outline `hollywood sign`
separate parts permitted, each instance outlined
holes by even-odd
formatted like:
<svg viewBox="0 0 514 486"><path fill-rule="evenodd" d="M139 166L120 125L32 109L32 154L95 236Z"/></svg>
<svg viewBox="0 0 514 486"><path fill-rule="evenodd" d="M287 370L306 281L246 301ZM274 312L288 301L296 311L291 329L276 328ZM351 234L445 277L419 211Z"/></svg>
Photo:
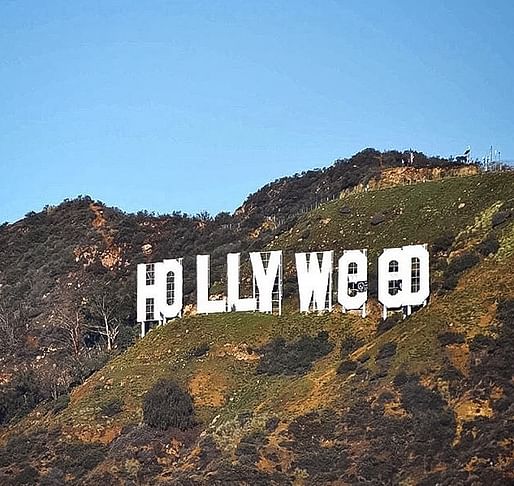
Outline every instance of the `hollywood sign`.
<svg viewBox="0 0 514 486"><path fill-rule="evenodd" d="M254 252L249 253L252 271L252 297L240 298L240 253L227 254L227 275L226 296L215 298L209 296L210 278L210 255L200 255L196 256L197 300L197 312L201 314L220 313L234 311L254 311L267 313L282 312L282 291L283 257L282 251ZM388 310L401 310L408 315L415 307L425 305L429 296L429 256L426 245L411 245L400 248L389 248L384 250L378 260L378 299L383 307L383 319L387 317ZM183 269L182 258L137 265L137 320L142 326L144 336L147 322L162 321L182 316L183 306ZM295 259L301 312L322 311L331 311L333 307L334 251L321 252L295 253ZM337 300L343 311L360 311L365 318L368 295L368 267L367 250L346 250L337 261Z"/></svg>

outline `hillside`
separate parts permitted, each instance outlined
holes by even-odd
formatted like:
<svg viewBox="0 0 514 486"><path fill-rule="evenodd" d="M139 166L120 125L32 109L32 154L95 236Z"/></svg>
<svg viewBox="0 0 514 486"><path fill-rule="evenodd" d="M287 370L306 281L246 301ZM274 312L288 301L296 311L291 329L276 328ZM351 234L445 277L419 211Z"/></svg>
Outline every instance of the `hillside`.
<svg viewBox="0 0 514 486"><path fill-rule="evenodd" d="M393 151L383 153L368 148L346 160L341 160L329 167L281 179L271 183L251 196L233 215L221 213L214 217L207 214L188 215L179 212L163 215L157 215L143 211L136 214L129 214L86 196L64 202L57 206L47 206L40 212L30 212L20 222L0 225L0 350L4 351L1 357L0 383L10 383L13 376L27 371L32 390L30 403L18 415L39 401L65 393L83 380L113 355L105 352L106 341L102 328L103 315L107 310L112 318L113 331L118 330L114 344L117 349L124 349L134 341L139 329L135 324L135 269L139 262L158 261L171 256L185 256L185 268L184 294L186 303L195 303L194 254L211 253L214 282L222 280L225 255L230 252L264 248L278 235L290 228L303 212L326 197L338 197L341 191L379 178L386 169L401 166L408 155ZM466 168L441 159L414 152L414 166L448 172ZM10 419L11 413L0 413L0 425ZM47 372L57 364L62 372L59 376ZM109 308L102 307L101 302L108 302Z"/></svg>
<svg viewBox="0 0 514 486"><path fill-rule="evenodd" d="M7 484L352 484L499 485L514 482L514 392L512 359L514 344L514 173L496 173L454 178L365 192L352 192L304 214L256 243L286 251L286 313L282 316L237 313L185 317L158 328L117 356L66 395L42 403L26 416L10 423L1 434L0 482ZM372 280L375 260L382 248L427 242L431 248L432 295L428 306L403 321L392 318L381 322L376 303L366 320L352 314L301 315L295 311L295 277L291 268L293 251L311 250L369 248ZM167 224L187 238L189 224L198 233L214 222L176 216L173 225L162 218L137 219L103 207L104 225L91 210L91 201L75 203L95 225L79 223L76 229L88 234L102 255L110 251L107 262L118 262L110 269L129 280L134 262L206 251L222 256L231 248L247 251L256 242L242 237L243 245L234 244L235 236L219 226L226 239L218 254L211 232L190 245L171 246ZM193 399L194 421L186 411L178 427L162 430L143 423L143 406L153 385L170 377ZM143 237L136 245L153 245L149 255L138 255L120 233L136 227L167 237L150 243ZM77 247L67 234L54 233L55 243ZM3 230L0 236L5 239L6 231L26 234L26 221ZM20 271L38 271L30 261ZM112 245L122 248L120 260Z"/></svg>

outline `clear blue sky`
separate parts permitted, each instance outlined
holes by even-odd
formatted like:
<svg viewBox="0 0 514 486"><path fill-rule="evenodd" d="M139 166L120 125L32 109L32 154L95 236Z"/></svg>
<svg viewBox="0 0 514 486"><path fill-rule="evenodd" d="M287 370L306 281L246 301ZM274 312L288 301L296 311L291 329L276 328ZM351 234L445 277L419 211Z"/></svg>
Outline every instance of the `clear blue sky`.
<svg viewBox="0 0 514 486"><path fill-rule="evenodd" d="M431 154L454 155L470 144L476 156L481 156L494 143L506 158L514 158L514 1L408 1L286 0L260 1L138 1L0 0L0 222L17 220L27 212L83 193L126 210L212 212L235 209L248 194L273 179L310 168L329 165L334 159L351 155L365 147L406 149L411 147Z"/></svg>

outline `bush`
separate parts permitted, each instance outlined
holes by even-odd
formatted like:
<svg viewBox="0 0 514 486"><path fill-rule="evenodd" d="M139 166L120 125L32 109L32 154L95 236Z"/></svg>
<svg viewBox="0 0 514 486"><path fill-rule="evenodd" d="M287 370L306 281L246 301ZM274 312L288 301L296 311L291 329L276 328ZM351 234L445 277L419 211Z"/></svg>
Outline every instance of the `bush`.
<svg viewBox="0 0 514 486"><path fill-rule="evenodd" d="M393 357L396 353L397 346L396 343L392 342L388 342L383 345L379 350L377 354L376 361Z"/></svg>
<svg viewBox="0 0 514 486"><path fill-rule="evenodd" d="M478 334L472 338L469 344L469 348L471 352L486 351L490 349L494 349L496 343L494 339L488 336L482 334Z"/></svg>
<svg viewBox="0 0 514 486"><path fill-rule="evenodd" d="M435 239L432 245L432 253L445 253L452 247L454 240L454 235L450 234L445 234Z"/></svg>
<svg viewBox="0 0 514 486"><path fill-rule="evenodd" d="M32 373L28 372L20 375L13 379L13 381L4 387L0 394L0 424L6 423L13 419L19 419L31 411L43 398L40 387Z"/></svg>
<svg viewBox="0 0 514 486"><path fill-rule="evenodd" d="M355 361L351 360L348 359L341 362L337 369L337 374L343 374L348 372L355 371L357 368L357 364Z"/></svg>
<svg viewBox="0 0 514 486"><path fill-rule="evenodd" d="M387 220L384 214L380 213L377 213L372 216L370 221L371 225L375 226L380 224Z"/></svg>
<svg viewBox="0 0 514 486"><path fill-rule="evenodd" d="M452 260L449 264L446 271L447 274L459 274L472 267L478 263L479 258L475 253L466 252Z"/></svg>
<svg viewBox="0 0 514 486"><path fill-rule="evenodd" d="M391 391L387 390L382 392L381 392L377 399L380 403L388 402L394 399L395 396Z"/></svg>
<svg viewBox="0 0 514 486"><path fill-rule="evenodd" d="M117 345L120 350L125 350L136 342L136 338L139 334L139 329L134 326L127 326L125 325L120 328L120 331L117 340Z"/></svg>
<svg viewBox="0 0 514 486"><path fill-rule="evenodd" d="M60 396L56 399L51 402L50 405L51 409L54 414L56 414L66 409L70 401L70 398L68 394L65 394Z"/></svg>
<svg viewBox="0 0 514 486"><path fill-rule="evenodd" d="M478 245L477 249L480 254L485 257L491 254L495 254L498 250L500 246L498 240L494 237L489 237Z"/></svg>
<svg viewBox="0 0 514 486"><path fill-rule="evenodd" d="M310 228L309 230L308 228L303 231L302 232L300 236L301 239L304 240L308 239L310 237L311 233Z"/></svg>
<svg viewBox="0 0 514 486"><path fill-rule="evenodd" d="M304 373L310 369L314 361L331 352L334 346L328 339L328 333L325 331L320 331L317 336L303 336L295 342L286 342L284 338L276 338L259 350L261 355L261 359L257 369L257 373L264 373L273 375L280 374L300 374Z"/></svg>
<svg viewBox="0 0 514 486"><path fill-rule="evenodd" d="M384 320L380 320L377 325L376 335L378 336L393 328L400 321L400 317L397 315L393 315L395 316L390 316L388 317Z"/></svg>
<svg viewBox="0 0 514 486"><path fill-rule="evenodd" d="M452 290L457 286L459 275L470 268L471 268L479 262L479 257L474 253L466 252L450 261L443 275L442 289L447 291Z"/></svg>
<svg viewBox="0 0 514 486"><path fill-rule="evenodd" d="M39 472L32 466L27 464L20 472L15 479L15 484L20 485L34 485L38 484Z"/></svg>
<svg viewBox="0 0 514 486"><path fill-rule="evenodd" d="M107 452L105 446L93 443L89 444L77 442L70 443L63 443L64 449L61 453L61 465L66 474L71 474L77 479L82 477L87 473L92 470L100 463L104 460Z"/></svg>
<svg viewBox="0 0 514 486"><path fill-rule="evenodd" d="M512 214L510 210L501 210L503 211L499 211L493 215L491 222L493 227L495 227L499 226L503 224L510 218Z"/></svg>
<svg viewBox="0 0 514 486"><path fill-rule="evenodd" d="M363 345L364 341L354 335L348 335L343 338L341 345L341 358L345 358Z"/></svg>
<svg viewBox="0 0 514 486"><path fill-rule="evenodd" d="M123 407L123 401L117 398L103 404L100 411L102 416L112 417L118 414L122 411Z"/></svg>
<svg viewBox="0 0 514 486"><path fill-rule="evenodd" d="M419 381L419 377L418 376L414 374L410 375L403 371L401 371L394 377L393 382L395 386L400 388L410 382L415 382Z"/></svg>
<svg viewBox="0 0 514 486"><path fill-rule="evenodd" d="M143 403L143 420L148 426L164 430L174 428L185 430L193 428L197 424L195 416L192 397L175 382L168 379L163 379L158 382L146 393Z"/></svg>
<svg viewBox="0 0 514 486"><path fill-rule="evenodd" d="M441 289L445 291L450 291L456 288L458 283L459 277L458 275L452 274L448 274L450 275L445 275L443 281L441 285Z"/></svg>
<svg viewBox="0 0 514 486"><path fill-rule="evenodd" d="M459 333L453 332L446 332L439 335L438 334L438 339L442 346L445 346L453 344L461 344L465 342L465 339L463 335Z"/></svg>
<svg viewBox="0 0 514 486"><path fill-rule="evenodd" d="M192 349L188 354L190 357L197 358L201 357L207 354L210 348L208 344L204 343Z"/></svg>

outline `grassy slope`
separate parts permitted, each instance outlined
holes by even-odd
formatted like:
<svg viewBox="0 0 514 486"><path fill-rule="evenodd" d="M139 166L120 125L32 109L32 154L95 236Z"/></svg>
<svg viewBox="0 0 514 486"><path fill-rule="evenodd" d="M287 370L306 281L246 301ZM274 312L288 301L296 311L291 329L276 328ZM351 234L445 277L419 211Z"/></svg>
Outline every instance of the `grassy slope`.
<svg viewBox="0 0 514 486"><path fill-rule="evenodd" d="M234 314L190 317L174 321L154 331L75 390L69 407L56 416L39 410L17 425L14 430L58 424L71 435L86 440L107 442L117 435L123 425L140 422L142 396L160 377L172 376L189 388L194 397L198 415L222 448L231 449L243 432L235 417L242 411L253 410L254 415L248 429L260 429L268 417L278 415L285 423L306 412L351 401L353 389L348 386L348 377L334 372L340 360L338 346L327 356L319 360L308 374L297 377L255 375L256 355L251 351L275 336L293 337L326 329L336 345L346 333L359 334L367 343L354 353L354 358L368 352L372 357L366 365L373 371L376 351L384 342L395 341L399 347L387 374L370 392L386 387L398 369L421 372L429 381L443 360L445 351L437 344L437 333L452 328L470 336L487 330L494 318L495 304L499 297L514 297L514 229L512 223L500 232L501 248L497 255L486 258L477 266L463 275L456 290L446 295L433 297L427 307L379 337L375 337L376 312L366 319L337 312L320 316L305 316L292 312L281 317L255 314ZM491 214L514 197L514 174L494 174L452 179L367 193L352 194L309 213L290 231L276 239L272 247L287 250L301 250L369 248L371 263L382 248L415 243L431 243L440 235L450 232L458 234L456 250L473 246L491 230ZM123 412L114 418L102 417L100 408L114 399L123 400ZM190 351L205 343L211 347L209 353L201 358L190 357ZM378 212L385 213L387 221L375 227L370 224L371 217ZM349 206L352 211L349 215L339 213L342 206ZM301 238L309 228L308 237Z"/></svg>
<svg viewBox="0 0 514 486"><path fill-rule="evenodd" d="M490 228L490 216L499 206L514 199L514 174L508 173L491 174L447 179L441 181L398 187L366 193L365 192L346 195L343 199L329 203L311 212L291 230L275 240L272 246L286 250L302 251L330 249L338 250L364 248L369 248L372 261L383 248L420 243L431 243L439 236L446 233L460 234L461 239L467 241L472 232L478 237ZM379 212L386 216L386 221L376 226L371 225L371 217ZM342 206L348 206L352 212L346 215L338 213ZM301 239L307 229L309 233L308 239Z"/></svg>

